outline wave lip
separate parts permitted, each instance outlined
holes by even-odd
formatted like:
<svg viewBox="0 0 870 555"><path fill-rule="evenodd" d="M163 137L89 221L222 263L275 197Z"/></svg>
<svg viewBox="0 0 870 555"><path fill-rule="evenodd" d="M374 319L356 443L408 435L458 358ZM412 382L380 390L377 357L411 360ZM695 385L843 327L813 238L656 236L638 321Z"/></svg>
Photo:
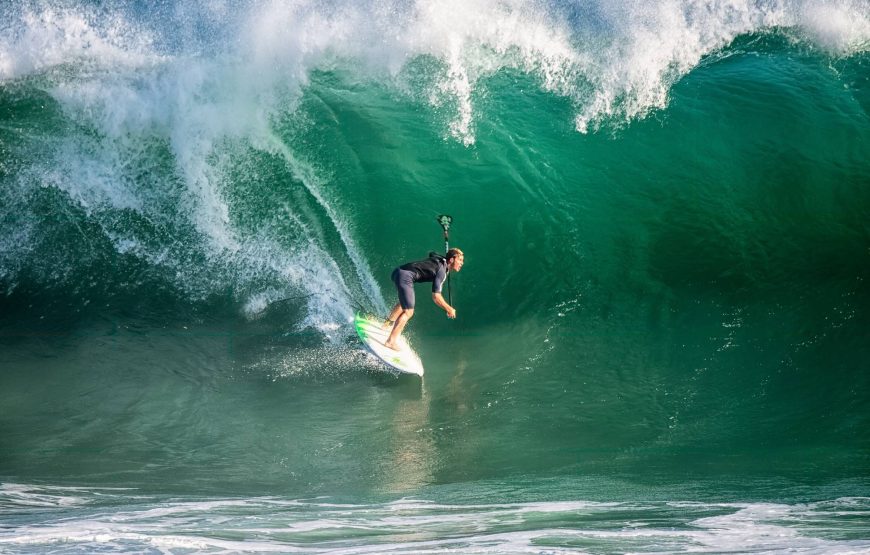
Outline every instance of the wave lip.
<svg viewBox="0 0 870 555"><path fill-rule="evenodd" d="M297 92L307 84L311 71L343 64L376 81L389 81L400 90L416 86L403 78L403 70L416 60L428 58L436 61L434 82L426 81L427 91L414 91L437 110L447 109L454 113L447 127L448 135L468 146L475 142L475 107L489 77L507 68L536 76L542 90L570 99L575 108L575 128L583 134L611 124L620 125L667 106L670 88L706 56L721 50L739 36L787 30L799 40L808 40L836 56L850 56L870 48L870 11L862 0L725 0L612 3L604 1L569 4L523 0L487 0L432 2L343 1L327 3L306 0L298 2L256 2L235 15L206 1L166 11L170 14L142 22L132 4L106 14L83 8L54 8L6 10L7 22L0 39L0 80L8 80L62 64L92 60L106 67L136 67L152 63L157 53L170 51L180 60L202 58L205 51L234 65L238 79L225 80L238 93L274 102L276 90ZM176 30L200 25L209 26L211 43L177 44Z"/></svg>

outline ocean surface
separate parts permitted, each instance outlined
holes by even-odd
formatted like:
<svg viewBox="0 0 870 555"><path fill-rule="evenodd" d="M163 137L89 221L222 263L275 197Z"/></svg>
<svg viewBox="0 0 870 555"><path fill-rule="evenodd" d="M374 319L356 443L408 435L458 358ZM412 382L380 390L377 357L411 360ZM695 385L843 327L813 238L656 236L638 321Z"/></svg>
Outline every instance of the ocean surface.
<svg viewBox="0 0 870 555"><path fill-rule="evenodd" d="M161 0L157 1L11 0L0 3L0 553L870 553L870 1L866 0L322 0ZM389 277L393 267L445 247L436 215L453 215L449 244L463 249L466 263L449 287L458 318L449 321L419 285L417 312L405 332L427 368L424 378L393 374L362 350L350 323L356 310L384 315L397 298Z"/></svg>

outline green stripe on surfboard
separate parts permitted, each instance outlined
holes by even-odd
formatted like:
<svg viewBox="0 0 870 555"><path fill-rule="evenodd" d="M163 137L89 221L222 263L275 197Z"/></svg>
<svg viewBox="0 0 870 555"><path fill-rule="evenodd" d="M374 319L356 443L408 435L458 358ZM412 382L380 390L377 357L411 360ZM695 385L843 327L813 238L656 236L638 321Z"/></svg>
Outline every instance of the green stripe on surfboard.
<svg viewBox="0 0 870 555"><path fill-rule="evenodd" d="M384 343L388 337L390 330L382 330L383 320L357 313L354 320L354 325L360 339L370 352L386 365L400 372L423 376L423 366L419 357L410 346L405 337L401 336L397 342L400 347L398 351L385 347Z"/></svg>

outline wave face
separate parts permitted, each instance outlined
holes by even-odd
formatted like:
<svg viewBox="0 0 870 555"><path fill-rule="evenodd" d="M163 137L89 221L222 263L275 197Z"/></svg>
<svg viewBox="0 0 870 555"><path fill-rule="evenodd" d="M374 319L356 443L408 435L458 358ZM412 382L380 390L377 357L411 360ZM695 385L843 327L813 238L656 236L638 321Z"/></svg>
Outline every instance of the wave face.
<svg viewBox="0 0 870 555"><path fill-rule="evenodd" d="M666 503L691 503L683 546L698 546L716 518L766 527L765 503L781 504L787 521L807 519L805 502L846 503L868 495L870 312L870 9L866 1L698 0L617 3L605 1L166 1L153 8L118 2L31 1L0 6L0 476L8 490L51 488L136 488L116 502L122 513L142 494L157 497L129 510L162 511L170 497L201 511L197 496L263 509L261 496L278 495L285 503L322 494L389 512L407 495L435 504L434 550L451 548L439 521L479 498L525 515L528 503L627 503L644 523L682 513ZM391 376L360 352L349 322L357 309L384 314L395 301L390 270L445 245L435 215L452 214L451 241L466 252L466 267L450 281L458 318L448 322L418 287L419 309L407 332L428 370L423 382ZM518 553L555 540L554 549L598 549L581 537L550 537L566 516L560 508L524 528L505 531ZM839 536L825 529L807 532L822 543L809 547L799 535L758 549L852 550L860 531ZM45 532L38 511L22 520L36 536L0 534L0 543L18 551ZM117 549L148 549L152 530L135 537L112 530ZM600 550L634 551L628 531ZM251 551L275 547L257 531L247 531ZM661 537L636 549L665 550L678 549ZM634 506L652 488L663 505ZM589 506L593 518L610 519L612 507ZM441 490L468 483L468 498ZM733 549L711 533L712 551Z"/></svg>

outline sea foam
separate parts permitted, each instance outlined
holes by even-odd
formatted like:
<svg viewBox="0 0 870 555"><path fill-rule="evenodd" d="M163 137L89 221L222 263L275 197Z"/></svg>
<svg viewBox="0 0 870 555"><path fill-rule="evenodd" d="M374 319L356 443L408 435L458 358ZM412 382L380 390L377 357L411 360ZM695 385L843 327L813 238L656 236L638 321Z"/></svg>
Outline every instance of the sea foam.
<svg viewBox="0 0 870 555"><path fill-rule="evenodd" d="M531 75L542 91L570 100L575 130L584 133L628 124L668 105L671 88L703 60L742 35L777 32L783 28L838 57L866 51L870 37L870 14L865 1L725 0L612 3L603 1L579 3L480 0L425 2L256 1L239 8L226 2L181 3L146 14L133 2L119 2L112 11L68 3L34 2L2 8L0 32L0 84L26 84L50 95L70 125L64 133L40 140L54 156L36 158L15 177L21 200L40 187L54 187L101 228L118 253L138 257L164 268L192 298L203 298L222 290L229 281L254 314L270 299L307 293L309 316L302 325L322 330L347 319L357 298L364 297L376 312L387 309L377 282L354 238L354 228L327 187L333 176L288 146L275 132L276 121L292 116L315 71L336 69L422 102L435 113L447 113L443 137L471 148L477 141L477 106L491 78L507 70ZM286 179L302 187L322 215L311 222L311 212L296 206L273 206L257 233L242 227L230 170L250 150L281 162ZM408 80L407 69L423 59L430 74L423 90ZM151 238L126 224L126 213L135 213L159 231ZM283 220L312 233L307 240L288 244ZM317 236L336 236L342 252L338 256L325 241L310 240ZM18 239L7 248L26 257L28 249ZM192 39L179 39L177 29L191 30Z"/></svg>

